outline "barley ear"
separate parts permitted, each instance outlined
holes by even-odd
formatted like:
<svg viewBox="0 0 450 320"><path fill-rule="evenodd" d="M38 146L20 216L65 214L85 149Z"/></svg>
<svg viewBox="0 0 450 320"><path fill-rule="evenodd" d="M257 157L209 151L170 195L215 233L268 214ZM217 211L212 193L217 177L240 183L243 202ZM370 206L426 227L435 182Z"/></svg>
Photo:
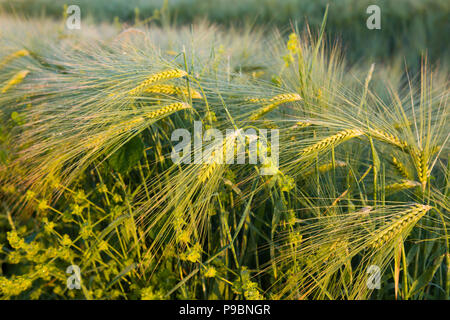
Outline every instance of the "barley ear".
<svg viewBox="0 0 450 320"><path fill-rule="evenodd" d="M386 244L397 238L416 224L432 207L427 205L416 204L416 205L405 211L398 217L394 218L390 223L377 232L375 236L370 243L373 248L378 249L382 248Z"/></svg>
<svg viewBox="0 0 450 320"><path fill-rule="evenodd" d="M302 99L300 95L295 93L291 93L293 94L282 94L272 97L274 98L269 99L270 104L256 111L256 113L251 116L249 120L257 120L266 114L270 112L280 105L289 102L298 101Z"/></svg>
<svg viewBox="0 0 450 320"><path fill-rule="evenodd" d="M20 58L18 57L28 56L29 54L28 50L24 49L17 51L7 56L0 61L0 69L1 69L7 65L9 63L15 59Z"/></svg>
<svg viewBox="0 0 450 320"><path fill-rule="evenodd" d="M301 151L301 156L305 156L331 148L336 146L343 142L356 137L360 136L364 134L361 130L357 129L348 129L339 132L336 134L326 138L313 145L306 148Z"/></svg>
<svg viewBox="0 0 450 320"><path fill-rule="evenodd" d="M378 140L386 142L399 148L403 150L408 147L408 144L400 139L391 134L378 129L370 128L369 131L370 135L374 138Z"/></svg>
<svg viewBox="0 0 450 320"><path fill-rule="evenodd" d="M404 164L398 160L395 156L392 155L392 161L396 169L403 177L407 179L411 179L410 175Z"/></svg>
<svg viewBox="0 0 450 320"><path fill-rule="evenodd" d="M152 75L135 88L129 91L129 95L135 95L140 93L155 83L170 79L179 78L186 76L187 74L188 73L183 70L177 69L172 69L161 72Z"/></svg>
<svg viewBox="0 0 450 320"><path fill-rule="evenodd" d="M2 88L1 92L4 93L5 93L12 88L17 85L21 83L28 74L31 71L27 70L23 70L18 72L8 81L8 83Z"/></svg>
<svg viewBox="0 0 450 320"><path fill-rule="evenodd" d="M155 111L149 113L145 115L145 118L149 119L153 119L168 115L183 109L189 109L192 107L188 104L183 102L177 102L179 103L174 103L167 105L166 105L159 109Z"/></svg>

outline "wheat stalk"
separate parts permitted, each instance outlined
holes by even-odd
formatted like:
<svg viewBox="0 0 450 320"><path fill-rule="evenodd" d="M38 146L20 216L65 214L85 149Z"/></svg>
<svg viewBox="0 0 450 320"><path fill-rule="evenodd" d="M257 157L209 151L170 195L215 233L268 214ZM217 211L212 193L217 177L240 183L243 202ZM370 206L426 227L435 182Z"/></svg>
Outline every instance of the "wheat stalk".
<svg viewBox="0 0 450 320"><path fill-rule="evenodd" d="M2 89L1 93L6 93L7 91L18 84L20 84L30 71L28 70L23 70L18 72L8 81L8 82Z"/></svg>
<svg viewBox="0 0 450 320"><path fill-rule="evenodd" d="M283 104L289 102L298 101L302 99L300 95L295 93L290 93L288 94L282 94L275 96L267 101L272 102L272 103L258 110L255 114L250 117L250 120L256 120L274 109L281 104Z"/></svg>
<svg viewBox="0 0 450 320"><path fill-rule="evenodd" d="M403 212L400 217L395 218L389 225L376 233L370 244L373 248L378 249L384 244L395 238L414 225L431 209L431 206L425 205L417 204L409 209Z"/></svg>
<svg viewBox="0 0 450 320"><path fill-rule="evenodd" d="M172 69L161 72L152 75L135 88L129 91L129 95L134 95L139 93L143 91L153 84L164 80L176 78L180 78L186 76L187 74L188 73L183 70L177 69Z"/></svg>
<svg viewBox="0 0 450 320"><path fill-rule="evenodd" d="M20 57L27 56L29 55L29 51L25 49L24 49L17 51L7 56L0 61L0 70L10 62L15 59Z"/></svg>

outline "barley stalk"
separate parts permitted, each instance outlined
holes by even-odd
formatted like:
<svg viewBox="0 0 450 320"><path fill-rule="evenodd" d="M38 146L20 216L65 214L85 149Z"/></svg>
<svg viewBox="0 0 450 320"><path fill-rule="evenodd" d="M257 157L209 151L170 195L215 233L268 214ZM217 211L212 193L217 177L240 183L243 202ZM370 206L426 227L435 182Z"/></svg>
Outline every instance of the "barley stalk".
<svg viewBox="0 0 450 320"><path fill-rule="evenodd" d="M116 136L133 129L137 126L141 124L145 120L144 117L137 117L137 118L130 120L125 121L119 124L113 126L108 130L100 135L100 136L95 138L90 142L86 145L90 148L96 147L102 144L102 142L108 140L108 137L111 137L112 135Z"/></svg>
<svg viewBox="0 0 450 320"><path fill-rule="evenodd" d="M22 49L22 50L17 51L7 56L0 61L0 69L1 69L13 60L17 58L29 55L29 53L26 49Z"/></svg>
<svg viewBox="0 0 450 320"><path fill-rule="evenodd" d="M201 183L203 183L209 180L215 170L219 167L220 163L218 163L218 157L216 157L216 152L222 153L223 157L225 154L225 160L231 151L234 157L236 152L235 145L236 141L234 136L224 140L222 146L212 151L209 159L208 163L203 164L202 168L199 174L199 178ZM222 157L222 161L224 160ZM239 143L239 141L236 142Z"/></svg>
<svg viewBox="0 0 450 320"><path fill-rule="evenodd" d="M199 174L199 178L201 183L205 183L208 179L209 180L213 173L216 169L217 168L217 164L218 163L214 162L210 164L204 164L200 173Z"/></svg>
<svg viewBox="0 0 450 320"><path fill-rule="evenodd" d="M188 73L183 70L177 69L172 69L161 72L152 75L135 88L129 91L129 95L133 95L141 93L143 91L153 84L164 80L176 78L180 78L186 76L187 74Z"/></svg>
<svg viewBox="0 0 450 320"><path fill-rule="evenodd" d="M183 102L176 102L178 103L174 103L167 105L163 106L163 107L155 111L149 113L145 115L145 118L150 119L158 118L159 117L173 113L180 110L191 108L192 107L188 104Z"/></svg>
<svg viewBox="0 0 450 320"><path fill-rule="evenodd" d="M267 102L268 100L269 99L261 98L246 98L245 101L247 102L254 103L258 103Z"/></svg>
<svg viewBox="0 0 450 320"><path fill-rule="evenodd" d="M96 147L96 146L100 145L103 141L107 140L109 136L114 135L118 135L131 130L145 121L145 119L154 119L162 116L167 115L180 110L190 108L190 105L186 103L175 103L164 106L157 110L131 120L128 120L121 123L112 127L99 137L95 138L88 144L88 148Z"/></svg>
<svg viewBox="0 0 450 320"><path fill-rule="evenodd" d="M302 99L300 95L295 93L291 93L289 94L282 94L275 96L267 101L272 102L272 103L258 110L255 114L250 117L250 120L256 120L260 118L269 112L273 110L278 106L285 103L289 102L298 101Z"/></svg>
<svg viewBox="0 0 450 320"><path fill-rule="evenodd" d="M324 173L330 171L333 167L333 163L331 162L329 162L318 167L318 170L317 170L320 173ZM340 161L339 160L335 162L335 167L344 167L347 165L346 162ZM304 176L309 176L315 173L316 171L315 169L314 169L305 173Z"/></svg>
<svg viewBox="0 0 450 320"><path fill-rule="evenodd" d="M114 132L114 134L120 134L128 131L131 130L145 121L144 117L139 117L132 120L130 120L118 125L112 129L116 129Z"/></svg>
<svg viewBox="0 0 450 320"><path fill-rule="evenodd" d="M400 148L403 149L408 147L407 143L394 136L393 135L378 129L370 128L369 133L375 138L391 144Z"/></svg>
<svg viewBox="0 0 450 320"><path fill-rule="evenodd" d="M415 148L411 150L411 153L417 168L417 172L420 183L421 181L422 187L422 191L425 191L426 186L428 177L429 175L428 162L428 158L425 152L422 148L418 147L420 148Z"/></svg>
<svg viewBox="0 0 450 320"><path fill-rule="evenodd" d="M396 218L386 227L376 233L370 244L373 248L378 249L382 247L386 243L400 235L406 230L415 225L431 208L431 206L417 204L409 209L403 212L400 216Z"/></svg>
<svg viewBox="0 0 450 320"><path fill-rule="evenodd" d="M413 188L420 186L422 184L416 181L407 180L403 180L400 182L394 183L386 186L384 189L386 193L393 193L401 190Z"/></svg>
<svg viewBox="0 0 450 320"><path fill-rule="evenodd" d="M272 129L277 129L279 128L275 122L270 120L263 120L263 124L265 128Z"/></svg>
<svg viewBox="0 0 450 320"><path fill-rule="evenodd" d="M153 85L145 89L144 92L149 93L163 94L170 95L179 95L181 94L185 96L189 96L189 92L187 88L183 87L179 87L172 85L165 84L161 84L159 85ZM202 96L198 91L191 89L191 94L193 99L200 99L203 97Z"/></svg>
<svg viewBox="0 0 450 320"><path fill-rule="evenodd" d="M6 93L7 91L18 84L20 84L30 71L28 70L23 70L18 72L8 81L8 82L2 89L1 93Z"/></svg>
<svg viewBox="0 0 450 320"><path fill-rule="evenodd" d="M394 165L397 170L404 178L409 179L410 179L410 176L406 168L403 163L400 162L396 157L392 155L392 161Z"/></svg>
<svg viewBox="0 0 450 320"><path fill-rule="evenodd" d="M339 144L352 138L360 136L364 134L361 130L355 129L348 129L339 132L336 134L326 138L311 146L306 148L301 151L302 156L308 155L312 153L319 152L331 147L339 145Z"/></svg>
<svg viewBox="0 0 450 320"><path fill-rule="evenodd" d="M298 121L297 123L290 127L289 126L289 130L292 130L304 128L308 127L312 125L312 123L308 121Z"/></svg>

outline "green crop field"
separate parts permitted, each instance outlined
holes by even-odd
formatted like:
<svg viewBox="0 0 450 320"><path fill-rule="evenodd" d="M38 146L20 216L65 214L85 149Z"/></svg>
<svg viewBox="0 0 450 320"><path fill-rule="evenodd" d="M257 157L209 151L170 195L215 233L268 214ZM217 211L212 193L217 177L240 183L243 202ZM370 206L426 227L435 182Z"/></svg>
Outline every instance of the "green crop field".
<svg viewBox="0 0 450 320"><path fill-rule="evenodd" d="M355 299L450 299L450 258L449 88L448 1L433 0L369 1L255 1L196 0L152 1L90 1L0 0L0 299L219 299L232 300L293 299ZM381 29L368 29L368 5L377 4L381 10ZM81 13L80 28L70 28L75 16L69 5L78 5Z"/></svg>

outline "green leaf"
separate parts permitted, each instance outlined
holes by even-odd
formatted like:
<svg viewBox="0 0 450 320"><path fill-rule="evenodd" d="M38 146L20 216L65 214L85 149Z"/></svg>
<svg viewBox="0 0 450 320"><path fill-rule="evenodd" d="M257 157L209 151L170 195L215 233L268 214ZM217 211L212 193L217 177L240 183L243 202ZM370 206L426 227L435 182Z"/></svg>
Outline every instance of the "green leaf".
<svg viewBox="0 0 450 320"><path fill-rule="evenodd" d="M105 290L107 290L115 283L122 278L128 273L136 268L137 264L136 263L132 263L122 270L112 281L108 283Z"/></svg>
<svg viewBox="0 0 450 320"><path fill-rule="evenodd" d="M410 297L418 293L426 287L432 280L434 275L438 269L442 262L445 255L444 253L443 255L442 255L435 259L434 263L426 270L424 272L419 278L414 281L410 289L409 293L409 297Z"/></svg>
<svg viewBox="0 0 450 320"><path fill-rule="evenodd" d="M5 166L8 162L8 155L6 150L2 149L0 149L0 163L4 164Z"/></svg>
<svg viewBox="0 0 450 320"><path fill-rule="evenodd" d="M112 155L110 157L108 161L109 165L115 170L121 173L127 173L133 167L137 164L143 155L144 146L143 143L139 137L134 137L124 145Z"/></svg>

